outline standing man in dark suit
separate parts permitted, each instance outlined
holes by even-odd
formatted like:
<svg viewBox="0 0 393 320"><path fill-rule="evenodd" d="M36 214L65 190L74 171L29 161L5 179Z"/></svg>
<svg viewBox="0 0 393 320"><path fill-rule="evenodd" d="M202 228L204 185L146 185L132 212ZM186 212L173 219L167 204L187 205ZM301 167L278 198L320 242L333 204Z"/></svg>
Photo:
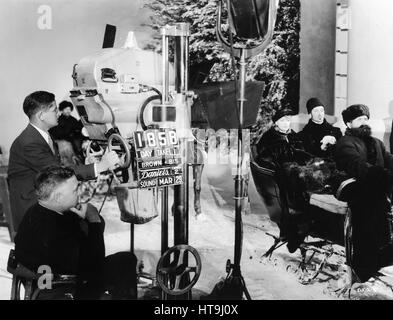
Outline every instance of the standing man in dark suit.
<svg viewBox="0 0 393 320"><path fill-rule="evenodd" d="M13 220L16 232L26 210L37 201L34 189L35 175L46 167L50 165L60 164L60 158L57 148L48 132L49 129L57 125L58 121L58 110L55 99L55 95L51 93L43 91L38 91L32 93L25 98L23 105L23 109L29 120L29 124L20 135L16 138L11 147L9 160L8 175L10 191L10 202ZM78 178L87 180L95 178L98 174L114 167L119 161L117 154L114 152L108 152L102 158L101 162L95 164L75 166L74 169Z"/></svg>

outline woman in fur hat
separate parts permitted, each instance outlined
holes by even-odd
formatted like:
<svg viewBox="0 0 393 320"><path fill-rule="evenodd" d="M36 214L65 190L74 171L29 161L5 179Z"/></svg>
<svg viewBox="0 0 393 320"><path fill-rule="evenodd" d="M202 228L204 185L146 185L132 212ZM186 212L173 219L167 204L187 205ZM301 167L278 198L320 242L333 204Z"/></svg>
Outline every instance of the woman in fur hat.
<svg viewBox="0 0 393 320"><path fill-rule="evenodd" d="M288 109L281 109L276 112L272 118L273 124L271 128L262 135L257 145L257 161L264 159L269 159L281 165L286 162L294 162L292 161L303 163L313 157L304 151L302 143L298 138L295 132L290 128L291 122L291 117L293 114L292 110Z"/></svg>
<svg viewBox="0 0 393 320"><path fill-rule="evenodd" d="M304 151L302 144L298 139L296 133L290 128L291 122L292 111L288 109L277 110L272 119L274 125L262 135L256 147L257 151L256 162L260 165L265 166L269 163L273 163L278 171L276 177L281 181L280 184L285 188L288 195L289 207L298 209L307 207L308 200L305 194L305 189L300 184L298 172L297 168L293 169L292 165L304 164L313 157ZM299 223L298 219L300 215L291 215L289 216L283 216L279 224L281 236L286 238L288 242L287 247L290 252L294 252L303 241L307 233L299 232Z"/></svg>

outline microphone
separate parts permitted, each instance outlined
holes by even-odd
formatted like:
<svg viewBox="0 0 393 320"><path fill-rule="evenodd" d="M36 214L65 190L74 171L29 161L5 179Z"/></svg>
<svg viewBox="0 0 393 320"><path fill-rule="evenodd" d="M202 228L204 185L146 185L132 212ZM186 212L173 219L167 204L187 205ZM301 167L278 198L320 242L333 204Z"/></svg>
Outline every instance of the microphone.
<svg viewBox="0 0 393 320"><path fill-rule="evenodd" d="M243 39L257 39L264 38L268 32L269 24L269 2L274 0L229 0L230 6L229 13L231 28L237 36Z"/></svg>
<svg viewBox="0 0 393 320"><path fill-rule="evenodd" d="M260 53L265 49L272 39L276 20L276 16L279 0L220 0L218 6L217 14L216 31L217 37L223 46L224 50L240 58L240 54L244 54L245 59L255 56ZM230 42L224 35L221 20L225 2L227 4L226 9L228 13L229 32L236 35L241 40L257 40L257 43L250 45L239 44L233 47Z"/></svg>

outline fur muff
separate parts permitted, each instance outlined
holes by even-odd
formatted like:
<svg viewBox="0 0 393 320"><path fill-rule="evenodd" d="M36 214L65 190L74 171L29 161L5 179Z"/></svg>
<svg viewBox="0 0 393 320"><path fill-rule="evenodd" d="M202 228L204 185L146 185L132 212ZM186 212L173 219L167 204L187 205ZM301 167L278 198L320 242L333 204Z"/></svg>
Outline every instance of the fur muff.
<svg viewBox="0 0 393 320"><path fill-rule="evenodd" d="M348 178L344 172L337 169L335 162L319 158L314 158L306 163L304 166L294 162L286 163L284 167L287 173L291 176L297 176L301 185L307 193L335 193L340 183Z"/></svg>

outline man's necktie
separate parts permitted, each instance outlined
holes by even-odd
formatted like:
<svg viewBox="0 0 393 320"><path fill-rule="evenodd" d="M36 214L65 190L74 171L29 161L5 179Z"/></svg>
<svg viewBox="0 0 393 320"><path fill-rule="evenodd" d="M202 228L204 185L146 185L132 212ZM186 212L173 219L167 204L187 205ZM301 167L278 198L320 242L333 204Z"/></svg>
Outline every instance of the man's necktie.
<svg viewBox="0 0 393 320"><path fill-rule="evenodd" d="M50 135L48 135L48 143L51 149L53 154L55 154L54 144L52 138L51 139Z"/></svg>

